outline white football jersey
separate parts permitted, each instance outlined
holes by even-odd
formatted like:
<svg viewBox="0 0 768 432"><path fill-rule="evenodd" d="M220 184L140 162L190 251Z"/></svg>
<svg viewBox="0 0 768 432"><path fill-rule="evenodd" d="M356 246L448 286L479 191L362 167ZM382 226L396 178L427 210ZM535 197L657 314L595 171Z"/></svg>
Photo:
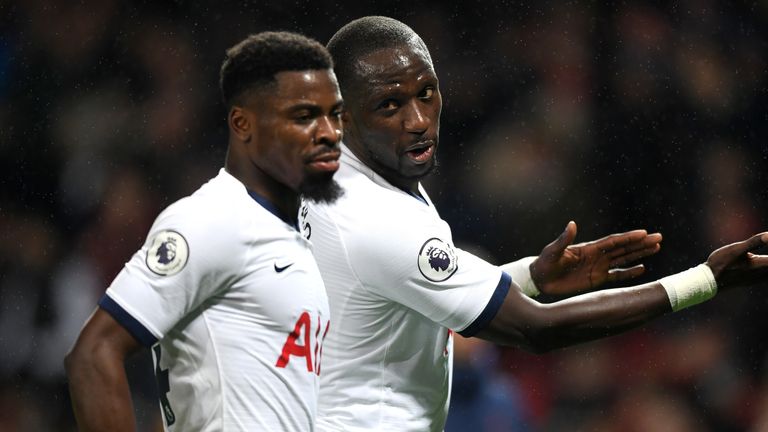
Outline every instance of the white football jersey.
<svg viewBox="0 0 768 432"><path fill-rule="evenodd" d="M152 347L166 431L314 431L323 338L329 330L328 300L308 241L301 236L295 226L280 218L277 209L264 199L247 191L243 184L222 169L218 175L193 194L171 205L158 216L143 247L134 255L108 289L99 304L145 345Z"/></svg>
<svg viewBox="0 0 768 432"><path fill-rule="evenodd" d="M510 278L497 267L453 246L450 227L440 217L423 189L418 197L393 186L354 157L348 148L342 147L342 165L335 177L345 191L344 196L332 205L304 204L300 217L301 229L314 245L315 254L329 297L333 326L325 340L317 429L325 431L442 431L446 418L449 398L452 361L452 330L468 336L481 329L495 316L509 288Z"/></svg>

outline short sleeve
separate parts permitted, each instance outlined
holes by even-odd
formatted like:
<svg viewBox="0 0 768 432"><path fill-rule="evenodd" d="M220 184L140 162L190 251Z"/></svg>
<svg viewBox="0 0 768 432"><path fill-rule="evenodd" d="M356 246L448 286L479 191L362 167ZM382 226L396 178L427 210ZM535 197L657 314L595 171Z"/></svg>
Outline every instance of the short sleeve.
<svg viewBox="0 0 768 432"><path fill-rule="evenodd" d="M115 279L100 302L100 306L131 332L144 346L153 344L152 337L160 339L182 319L225 286L225 281L238 274L243 265L245 253L240 253L232 224L218 220L214 212L208 209L204 221L195 207L183 200L172 205L158 216L142 248L136 252Z"/></svg>
<svg viewBox="0 0 768 432"><path fill-rule="evenodd" d="M511 279L497 267L453 245L449 228L444 222L434 225L421 225L412 223L407 228L401 223L391 222L368 230L369 235L347 240L349 260L362 285L371 292L415 310L435 322L461 333L466 329L471 333L479 330L492 319L506 295Z"/></svg>

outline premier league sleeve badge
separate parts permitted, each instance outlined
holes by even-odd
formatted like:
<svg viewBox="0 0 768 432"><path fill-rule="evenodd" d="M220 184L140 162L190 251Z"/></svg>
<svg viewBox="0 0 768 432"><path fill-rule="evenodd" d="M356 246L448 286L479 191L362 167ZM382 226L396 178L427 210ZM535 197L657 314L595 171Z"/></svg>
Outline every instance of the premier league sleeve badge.
<svg viewBox="0 0 768 432"><path fill-rule="evenodd" d="M441 282L446 280L452 276L458 269L457 256L451 245L437 238L431 238L424 243L419 253L418 260L418 268L422 275L427 279L434 282Z"/></svg>
<svg viewBox="0 0 768 432"><path fill-rule="evenodd" d="M178 232L171 230L165 230L156 234L153 238L148 249L146 259L146 265L152 272L161 276L168 276L176 274L183 269L187 262L189 254L189 248L186 239Z"/></svg>

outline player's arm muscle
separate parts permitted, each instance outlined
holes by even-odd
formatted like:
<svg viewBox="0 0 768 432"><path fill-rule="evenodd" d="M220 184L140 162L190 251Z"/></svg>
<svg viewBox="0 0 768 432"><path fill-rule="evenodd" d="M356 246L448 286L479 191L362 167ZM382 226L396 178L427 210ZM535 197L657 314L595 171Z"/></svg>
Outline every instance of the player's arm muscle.
<svg viewBox="0 0 768 432"><path fill-rule="evenodd" d="M129 387L124 367L124 361L129 354L141 348L140 343L107 313L98 307L86 324L72 349L65 358L65 363L74 412L81 431L135 431L135 420Z"/></svg>
<svg viewBox="0 0 768 432"><path fill-rule="evenodd" d="M543 352L619 333L644 323L655 317L672 311L665 289L657 282L632 287L607 290L586 294L549 304L542 304L528 298L520 290L513 287L509 291L499 311L487 327L479 332L476 336L500 344L517 346L535 352Z"/></svg>

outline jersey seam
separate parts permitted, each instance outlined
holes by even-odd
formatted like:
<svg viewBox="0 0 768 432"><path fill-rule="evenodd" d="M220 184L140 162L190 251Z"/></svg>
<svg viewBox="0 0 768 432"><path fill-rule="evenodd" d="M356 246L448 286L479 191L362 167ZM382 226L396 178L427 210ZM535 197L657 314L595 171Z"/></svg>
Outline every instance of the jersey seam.
<svg viewBox="0 0 768 432"><path fill-rule="evenodd" d="M220 353L216 337L216 333L212 330L206 309L202 309L201 316L203 320L211 342L211 348L215 358L218 381L221 393L221 404L218 418L220 423L220 427L223 428L225 423L224 414L226 410L227 400L226 386L223 385L224 381L223 371ZM214 297L228 290L231 290L236 281L234 280L220 289L215 291L202 302L198 307L201 307L207 302ZM248 262L246 253L241 254L241 264L237 271L232 274L243 275ZM249 226L254 226L253 221L250 221ZM246 251L250 251L251 246L247 246Z"/></svg>
<svg viewBox="0 0 768 432"><path fill-rule="evenodd" d="M342 253L348 267L352 273L358 286L362 287L368 294L375 295L370 289L363 284L361 279L358 275L349 257L347 245L345 239L341 234L342 232L334 218L329 218L338 235L340 241ZM384 365L390 349L391 347L391 341L392 327L394 323L389 324L387 343L380 364L381 373L379 376L379 381L381 384L378 391L379 395L378 400L379 398L378 406L388 406L385 395L384 376L385 370ZM378 424L380 425L384 416L383 409L380 409ZM385 298L386 301L392 302L393 301Z"/></svg>
<svg viewBox="0 0 768 432"><path fill-rule="evenodd" d="M204 313L203 316L206 328L210 335L212 343L212 347L216 361L217 369L217 373L221 390L221 410L219 418L221 423L220 425L223 430L225 422L224 415L227 402L226 386L222 385L224 381L222 364L219 350L216 342L215 335L209 324L210 324L207 314ZM241 276L245 274L244 271L247 266L248 261L246 253L241 254L241 266L235 274ZM231 290L236 281L234 280L224 288L213 294L216 295L227 290ZM252 232L259 232L254 228L255 223L252 219L247 225L254 227ZM248 245L245 252L250 252L252 245ZM207 298L206 300L212 299L213 295Z"/></svg>
<svg viewBox="0 0 768 432"><path fill-rule="evenodd" d="M392 320L388 327L388 333L387 342L379 369L381 370L379 377L381 384L379 391L379 419L377 425L378 427L382 424L385 417L385 410L381 408L385 406L389 407L388 398L386 394L386 384L384 381L384 376L387 369L385 366L387 357L391 347L392 335L394 323Z"/></svg>
<svg viewBox="0 0 768 432"><path fill-rule="evenodd" d="M217 367L218 382L221 394L221 403L219 417L220 427L224 428L224 418L225 406L227 403L226 386L223 385L223 371L221 365L221 360L218 345L215 338L215 333L212 331L207 313L203 312L202 317L204 321L206 330L208 331L211 342L213 352ZM199 365L196 365L198 370L200 370Z"/></svg>
<svg viewBox="0 0 768 432"><path fill-rule="evenodd" d="M344 237L335 219L329 218L332 224L338 235L341 245L342 252L345 260L348 267L351 271L353 275L359 286L361 286L364 290L370 294L373 294L362 282L350 260L347 245Z"/></svg>

